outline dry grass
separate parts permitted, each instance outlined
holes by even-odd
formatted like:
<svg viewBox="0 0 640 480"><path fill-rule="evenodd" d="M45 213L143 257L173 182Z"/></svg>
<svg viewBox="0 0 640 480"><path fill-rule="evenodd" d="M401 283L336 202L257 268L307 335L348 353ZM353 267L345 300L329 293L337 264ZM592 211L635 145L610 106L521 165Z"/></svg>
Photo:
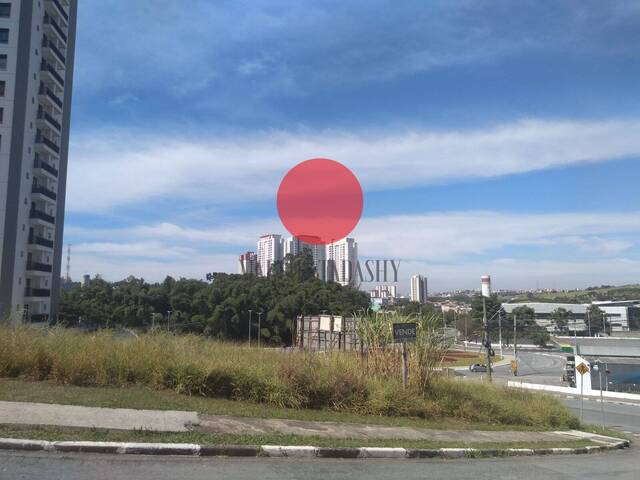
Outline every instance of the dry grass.
<svg viewBox="0 0 640 480"><path fill-rule="evenodd" d="M562 428L578 426L575 418L554 399L545 396L462 382L440 377L431 370L432 353L425 345L413 347L409 389L403 390L400 383L397 351L390 347L371 352L363 358L353 352L322 355L264 349L250 349L240 345L212 341L200 336L176 336L163 333L120 338L108 331L91 334L82 334L63 329L41 330L26 328L0 328L0 377L19 377L82 386L119 386L144 385L156 389L170 389L181 394L249 401L279 408L323 409L369 415L406 416L430 419L451 418L482 423Z"/></svg>

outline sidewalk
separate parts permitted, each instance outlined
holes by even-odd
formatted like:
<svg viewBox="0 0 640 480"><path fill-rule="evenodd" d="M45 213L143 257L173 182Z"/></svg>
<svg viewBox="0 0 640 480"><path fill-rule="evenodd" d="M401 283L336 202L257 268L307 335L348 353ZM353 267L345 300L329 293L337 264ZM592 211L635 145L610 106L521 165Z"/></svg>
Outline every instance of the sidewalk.
<svg viewBox="0 0 640 480"><path fill-rule="evenodd" d="M37 403L0 401L0 424L33 425L49 425L69 427L92 428L123 430L147 430L163 432L188 432L191 425L198 422L198 414L194 412L174 411L162 411L123 409L113 409Z"/></svg>
<svg viewBox="0 0 640 480"><path fill-rule="evenodd" d="M576 439L577 432L486 431L472 430L446 430L343 423L237 417L217 415L200 415L195 412L117 409L0 401L0 424L21 425L39 425L124 430L145 430L161 432L176 432L195 431L203 433L230 434L282 434L336 438L426 440L472 443L543 442L556 442Z"/></svg>

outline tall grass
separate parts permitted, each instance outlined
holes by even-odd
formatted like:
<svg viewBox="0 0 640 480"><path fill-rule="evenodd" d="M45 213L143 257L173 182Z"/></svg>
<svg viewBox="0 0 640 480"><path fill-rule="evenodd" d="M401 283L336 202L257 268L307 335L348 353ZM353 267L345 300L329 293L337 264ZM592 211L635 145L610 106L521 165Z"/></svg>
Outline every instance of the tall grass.
<svg viewBox="0 0 640 480"><path fill-rule="evenodd" d="M84 386L126 386L140 384L159 389L170 389L183 394L244 400L278 407L327 409L374 415L410 416L433 419L450 417L476 422L560 428L577 426L576 420L554 399L539 395L462 382L437 376L431 370L427 388L419 374L412 376L408 390L403 390L397 368L397 356L391 355L391 348L380 357L372 353L363 359L358 353L343 352L326 355L263 349L252 349L239 345L214 341L198 336L177 336L161 333L122 338L108 331L84 334L62 329L0 328L0 377L18 377ZM421 362L417 348L412 355L412 362Z"/></svg>

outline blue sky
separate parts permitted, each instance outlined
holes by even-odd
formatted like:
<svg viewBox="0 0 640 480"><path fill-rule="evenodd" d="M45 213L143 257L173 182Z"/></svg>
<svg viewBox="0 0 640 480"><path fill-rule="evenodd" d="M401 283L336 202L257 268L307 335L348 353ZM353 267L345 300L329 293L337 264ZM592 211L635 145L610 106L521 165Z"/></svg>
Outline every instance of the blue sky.
<svg viewBox="0 0 640 480"><path fill-rule="evenodd" d="M235 255L253 247L259 234L284 231L277 218L275 195L280 178L297 162L322 155L345 163L361 179L365 192L365 213L355 233L362 256L401 259L401 291L412 273L428 275L432 290L475 287L480 274L491 273L497 287L527 288L541 286L568 288L597 284L637 282L640 269L640 193L640 6L635 2L564 1L427 1L190 1L188 9L180 0L107 1L80 4L65 242L73 244L72 276L100 273L112 280L132 274L156 281L167 274L200 278L208 271L235 271Z"/></svg>

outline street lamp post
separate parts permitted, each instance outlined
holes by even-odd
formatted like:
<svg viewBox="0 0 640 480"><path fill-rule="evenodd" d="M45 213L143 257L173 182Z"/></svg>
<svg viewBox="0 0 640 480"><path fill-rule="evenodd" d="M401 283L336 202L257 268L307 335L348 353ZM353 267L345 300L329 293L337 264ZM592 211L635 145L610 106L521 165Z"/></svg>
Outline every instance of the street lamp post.
<svg viewBox="0 0 640 480"><path fill-rule="evenodd" d="M514 330L513 337L513 341L514 359L516 363L516 368L513 376L517 376L517 316L515 313L513 316Z"/></svg>
<svg viewBox="0 0 640 480"><path fill-rule="evenodd" d="M489 382L492 382L491 353L491 349L489 341L489 336L487 316L486 307L486 297L482 294L483 304L483 314L484 336L484 342L486 350L486 354L487 368Z"/></svg>
<svg viewBox="0 0 640 480"><path fill-rule="evenodd" d="M258 348L260 348L261 344L261 317L263 313L264 312L258 312Z"/></svg>
<svg viewBox="0 0 640 480"><path fill-rule="evenodd" d="M500 356L503 357L503 351L502 332L502 317L501 312L501 308L498 312L499 330L499 340L500 352Z"/></svg>
<svg viewBox="0 0 640 480"><path fill-rule="evenodd" d="M250 348L251 344L251 317L253 310L249 309L251 310L248 310L249 314L248 333L248 345Z"/></svg>
<svg viewBox="0 0 640 480"><path fill-rule="evenodd" d="M595 364L593 368L597 370L599 374L599 380L600 398L601 408L602 424L602 428L605 429L605 414L603 398L602 373L602 363L600 360L596 360ZM605 369L606 371L606 366Z"/></svg>

